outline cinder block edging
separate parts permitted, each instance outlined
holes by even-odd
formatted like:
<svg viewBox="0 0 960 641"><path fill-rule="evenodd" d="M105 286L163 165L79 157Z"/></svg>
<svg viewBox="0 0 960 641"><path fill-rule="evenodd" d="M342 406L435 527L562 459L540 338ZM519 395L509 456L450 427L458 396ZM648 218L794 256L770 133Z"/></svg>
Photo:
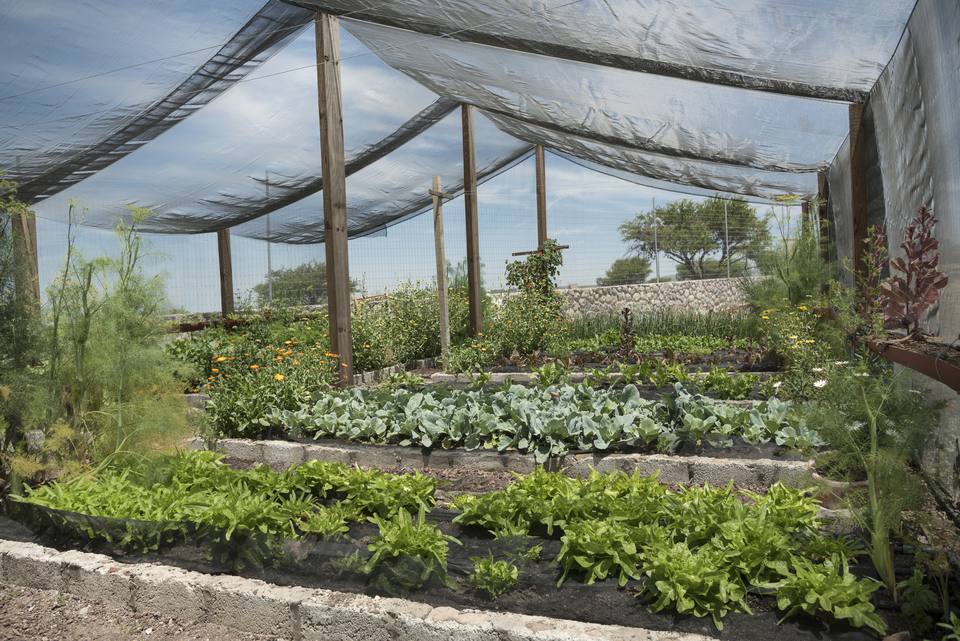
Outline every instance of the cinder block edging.
<svg viewBox="0 0 960 641"><path fill-rule="evenodd" d="M355 465L385 468L440 469L455 467L483 471L532 472L536 466L532 455L510 452L503 453L487 450L433 450L428 452L414 447L354 444L306 444L286 441L237 439L219 439L213 448L228 457L252 463L265 463L278 471L313 459ZM768 487L778 481L799 486L812 485L813 462L769 459L747 459L619 453L595 453L591 454L569 454L550 466L574 476L586 476L592 468L601 471L621 470L630 473L638 470L646 475L659 472L661 481L671 484L704 483L723 485L732 479L735 484L756 487ZM208 449L204 439L192 438L187 441L187 448L193 450Z"/></svg>
<svg viewBox="0 0 960 641"><path fill-rule="evenodd" d="M75 551L62 552L34 544L0 540L0 581L19 586L65 592L127 610L155 613L180 620L217 623L242 632L270 635L296 641L387 641L397 639L408 641L571 641L587 639L594 641L716 641L702 635L640 629L508 613L438 607L401 599L376 597L311 588L277 586L258 580L225 575L215 576L154 563L120 563L107 556Z"/></svg>

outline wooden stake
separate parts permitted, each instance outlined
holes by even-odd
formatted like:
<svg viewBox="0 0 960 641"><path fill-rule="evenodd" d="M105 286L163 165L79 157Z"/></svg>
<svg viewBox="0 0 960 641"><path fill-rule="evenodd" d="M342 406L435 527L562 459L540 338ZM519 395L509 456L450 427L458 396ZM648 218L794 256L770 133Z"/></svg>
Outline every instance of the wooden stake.
<svg viewBox="0 0 960 641"><path fill-rule="evenodd" d="M444 246L443 231L442 194L440 176L435 176L433 180L431 194L433 198L434 216L434 232L440 326L441 359L445 370L449 366L449 360L450 340L446 261Z"/></svg>
<svg viewBox="0 0 960 641"><path fill-rule="evenodd" d="M32 213L13 215L11 222L11 228L14 245L17 249L18 254L26 263L26 271L16 270L15 286L19 292L28 291L33 304L39 307L40 297L36 220Z"/></svg>
<svg viewBox="0 0 960 641"><path fill-rule="evenodd" d="M868 205L867 201L865 147L863 139L864 132L862 125L863 103L850 103L849 108L849 129L850 163L852 206L852 228L854 271L858 273L863 269L862 258L867 231L868 217Z"/></svg>
<svg viewBox="0 0 960 641"><path fill-rule="evenodd" d="M547 239L547 209L546 196L545 173L545 159L543 146L539 144L535 146L536 176L537 219L538 227L538 249L542 250Z"/></svg>
<svg viewBox="0 0 960 641"><path fill-rule="evenodd" d="M331 350L339 356L339 380L342 387L353 385L353 364L350 297L344 149L340 76L338 18L318 11L315 17L317 77L321 148L323 213L324 220L328 313Z"/></svg>
<svg viewBox="0 0 960 641"><path fill-rule="evenodd" d="M220 284L221 308L221 315L224 317L234 312L234 298L232 272L232 261L231 254L230 233L229 229L222 229L217 231Z"/></svg>
<svg viewBox="0 0 960 641"><path fill-rule="evenodd" d="M476 335L482 331L481 283L480 274L476 170L472 110L471 105L463 104L462 109L462 122L464 186L464 201L466 228L466 244L470 335Z"/></svg>

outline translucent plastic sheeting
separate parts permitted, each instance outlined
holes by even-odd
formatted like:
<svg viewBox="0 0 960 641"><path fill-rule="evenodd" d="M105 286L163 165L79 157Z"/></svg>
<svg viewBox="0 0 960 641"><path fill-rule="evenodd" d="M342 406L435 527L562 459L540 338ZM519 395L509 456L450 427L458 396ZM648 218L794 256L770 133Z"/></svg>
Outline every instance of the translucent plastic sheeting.
<svg viewBox="0 0 960 641"><path fill-rule="evenodd" d="M949 280L928 323L929 330L950 341L960 335L960 121L956 115L960 100L960 3L952 1L922 0L916 8L898 51L871 94L869 103L875 127L887 231L891 254L898 255L905 228L921 206L931 206L938 220L935 233L940 242L940 269L947 273Z"/></svg>
<svg viewBox="0 0 960 641"><path fill-rule="evenodd" d="M139 5L133 13L127 3L110 0L84 2L53 0L42 2L6 0L0 3L0 59L5 60L0 76L0 167L19 184L20 197L30 203L48 196L121 158L190 115L254 69L296 35L313 18L310 11L271 0L261 7L262 0L202 3L168 0Z"/></svg>
<svg viewBox="0 0 960 641"><path fill-rule="evenodd" d="M436 92L515 120L506 131L516 135L525 124L527 140L551 146L569 139L582 141L593 149L587 159L602 163L610 155L613 167L664 179L693 174L684 167L706 168L710 162L726 166L702 172L695 186L729 191L738 167L743 170L740 182L755 186L744 193L766 197L792 181L779 177L784 172L809 173L828 164L848 131L847 109L845 104L766 94L632 72L425 36L409 31L348 20L346 26L388 63ZM631 169L621 162L625 150L654 154L663 159L656 173L649 174L641 162ZM709 182L710 172L727 176L715 185ZM666 157L675 159L673 169L667 169ZM768 185L757 181L775 177ZM575 150L559 148L576 156Z"/></svg>
<svg viewBox="0 0 960 641"><path fill-rule="evenodd" d="M62 220L71 197L89 209L88 224L110 226L128 213L127 205L150 208L154 213L143 226L146 231L172 233L199 233L234 226L320 189L320 164L314 30L309 28L246 80L141 149L37 206L38 215ZM454 107L451 103L436 104L437 96L380 61L348 33L341 34L341 67L346 158L363 165L430 126ZM320 210L312 210L304 223L310 226ZM459 135L449 141L459 149Z"/></svg>
<svg viewBox="0 0 960 641"><path fill-rule="evenodd" d="M433 176L440 176L443 191L452 195L463 192L463 160L461 138L461 115L457 112L447 116L438 123L395 151L347 178L347 204L348 234L353 237L375 233L427 209L433 202L429 193ZM522 161L533 151L531 145L500 132L489 120L479 114L474 120L476 162L479 181L486 180ZM318 193L286 207L270 216L272 240L289 243L321 243L324 237L322 195ZM234 233L246 236L266 239L266 218L258 218L235 228Z"/></svg>
<svg viewBox="0 0 960 641"><path fill-rule="evenodd" d="M407 0L401 3L378 0L301 0L297 3L336 13L348 12L356 18L452 38L628 69L779 92L836 99L852 99L869 90L893 53L915 0L668 0Z"/></svg>
<svg viewBox="0 0 960 641"><path fill-rule="evenodd" d="M706 189L652 178L628 171L616 169L608 165L602 165L598 163L554 151L553 153L558 157L590 170L644 187L648 187L655 190L680 194L684 196L717 197L732 199L736 198L743 199L754 205L769 205L778 204L778 201L754 196L710 189Z"/></svg>
<svg viewBox="0 0 960 641"><path fill-rule="evenodd" d="M702 189L755 196L765 199L772 199L779 195L790 194L812 196L817 194L817 176L815 172L799 173L773 172L726 164L685 159L662 154L642 152L630 147L603 143L584 137L558 132L548 128L529 124L504 116L487 114L502 130L520 139L543 144L552 150L618 170L670 182L676 185L688 185Z"/></svg>

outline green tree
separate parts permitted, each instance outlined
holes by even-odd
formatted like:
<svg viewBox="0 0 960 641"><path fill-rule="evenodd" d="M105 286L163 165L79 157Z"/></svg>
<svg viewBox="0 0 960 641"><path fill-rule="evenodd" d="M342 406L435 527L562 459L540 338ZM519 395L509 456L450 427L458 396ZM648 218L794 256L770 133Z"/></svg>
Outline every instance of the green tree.
<svg viewBox="0 0 960 641"><path fill-rule="evenodd" d="M603 277L597 279L597 285L604 286L613 285L636 284L643 283L648 277L651 271L650 261L646 257L640 256L634 256L632 257L622 258L615 260Z"/></svg>
<svg viewBox="0 0 960 641"><path fill-rule="evenodd" d="M726 200L726 221L724 216L725 199L712 197L701 203L686 199L675 201L646 213L642 213L620 226L621 235L637 254L653 258L658 250L679 263L684 273L697 278L709 277L708 269L711 258L724 265L729 258L732 263L757 257L770 240L766 220L759 218L751 207L742 199Z"/></svg>
<svg viewBox="0 0 960 641"><path fill-rule="evenodd" d="M315 305L325 303L327 299L327 284L325 263L317 261L310 261L295 267L273 270L266 280L254 286L253 290L259 306L296 306ZM351 280L350 291L356 290L356 283ZM272 304L270 293L272 284Z"/></svg>

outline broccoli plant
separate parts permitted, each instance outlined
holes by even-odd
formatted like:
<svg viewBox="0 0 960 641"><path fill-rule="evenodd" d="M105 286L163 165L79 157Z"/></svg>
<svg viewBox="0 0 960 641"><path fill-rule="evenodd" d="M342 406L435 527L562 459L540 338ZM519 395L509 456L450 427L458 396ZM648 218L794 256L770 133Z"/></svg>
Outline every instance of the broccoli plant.
<svg viewBox="0 0 960 641"><path fill-rule="evenodd" d="M939 261L939 241L932 235L937 220L928 208L922 206L913 221L907 227L901 247L906 256L895 258L890 264L891 270L900 273L890 278L880 287L886 300L885 319L887 327L905 329L910 336L917 337L921 335L920 323L925 313L939 298L941 290L946 286L948 279L946 274L938 269Z"/></svg>

